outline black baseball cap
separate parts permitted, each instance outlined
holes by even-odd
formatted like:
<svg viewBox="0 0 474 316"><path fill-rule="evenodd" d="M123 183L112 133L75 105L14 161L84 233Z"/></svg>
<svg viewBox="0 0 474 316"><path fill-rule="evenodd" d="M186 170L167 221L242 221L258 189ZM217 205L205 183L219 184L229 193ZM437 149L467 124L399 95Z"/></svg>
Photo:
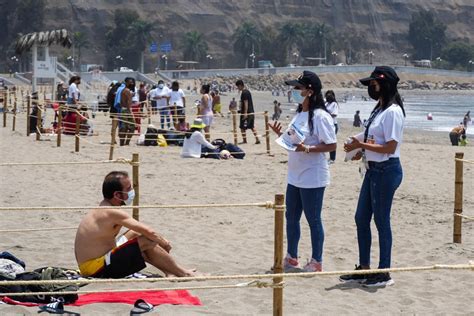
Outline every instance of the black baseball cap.
<svg viewBox="0 0 474 316"><path fill-rule="evenodd" d="M399 82L400 79L394 69L388 66L377 66L374 70L369 77L365 78L359 80L363 85L368 86L371 80L386 81L387 81L395 85Z"/></svg>
<svg viewBox="0 0 474 316"><path fill-rule="evenodd" d="M289 85L293 86L296 88L303 88L301 87L313 89L312 90L316 92L314 93L318 93L322 90L322 85L320 79L317 75L316 73L309 71L305 70L302 75L301 75L295 80L284 81L286 85Z"/></svg>

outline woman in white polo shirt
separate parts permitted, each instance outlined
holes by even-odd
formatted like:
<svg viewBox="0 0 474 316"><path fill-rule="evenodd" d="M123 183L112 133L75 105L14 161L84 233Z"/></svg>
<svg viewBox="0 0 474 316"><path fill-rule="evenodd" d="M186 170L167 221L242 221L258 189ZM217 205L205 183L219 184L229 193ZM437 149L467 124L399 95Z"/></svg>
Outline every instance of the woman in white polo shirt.
<svg viewBox="0 0 474 316"><path fill-rule="evenodd" d="M392 236L390 218L392 203L395 192L401 183L403 175L400 160L400 146L402 142L405 114L402 101L397 89L398 77L396 73L392 68L385 66L380 66L375 68L370 77L359 80L362 84L368 86L368 93L371 98L378 101L366 124L364 133L352 137L352 142L343 146L346 152L360 150L354 160L362 159L367 170L364 179L360 193L355 218L359 250L359 264L355 270L370 269L371 231L370 226L373 215L379 238L380 256L378 268L390 268L391 262ZM394 283L389 273L378 273L376 274L360 274L344 275L340 277L341 281L348 282L359 282L369 287L392 285Z"/></svg>
<svg viewBox="0 0 474 316"><path fill-rule="evenodd" d="M304 270L310 272L322 271L322 258L324 238L324 233L321 216L322 207L325 188L329 183L329 168L325 153L335 150L337 145L332 116L327 112L321 91L322 87L320 79L315 73L305 70L299 79L285 82L286 84L294 86L293 99L299 104L296 115L290 123L290 127L285 133L291 134L292 130L299 130L304 136L304 141L296 145L296 151L288 151L288 181L286 194L287 244L288 242L287 255L284 261L285 271L301 268L298 261L298 245L300 237L300 221L303 211L310 227L312 248L311 260L305 265ZM280 123L276 122L269 126L281 137L282 132Z"/></svg>

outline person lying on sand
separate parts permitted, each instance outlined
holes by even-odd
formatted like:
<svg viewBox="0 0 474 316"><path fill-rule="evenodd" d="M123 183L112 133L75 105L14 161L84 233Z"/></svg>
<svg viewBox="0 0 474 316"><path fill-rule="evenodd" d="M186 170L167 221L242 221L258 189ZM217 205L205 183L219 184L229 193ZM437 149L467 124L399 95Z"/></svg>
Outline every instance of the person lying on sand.
<svg viewBox="0 0 474 316"><path fill-rule="evenodd" d="M196 271L181 267L170 254L172 248L170 242L146 225L137 221L119 207L125 204L131 204L135 195L127 172L119 171L112 171L105 177L102 187L104 199L99 206L110 206L110 208L93 209L83 218L77 230L75 241L75 255L81 274L86 277L109 278L122 278L140 271L146 267L146 262L161 270L168 277L178 277L197 276ZM125 233L116 239L122 227L130 229Z"/></svg>

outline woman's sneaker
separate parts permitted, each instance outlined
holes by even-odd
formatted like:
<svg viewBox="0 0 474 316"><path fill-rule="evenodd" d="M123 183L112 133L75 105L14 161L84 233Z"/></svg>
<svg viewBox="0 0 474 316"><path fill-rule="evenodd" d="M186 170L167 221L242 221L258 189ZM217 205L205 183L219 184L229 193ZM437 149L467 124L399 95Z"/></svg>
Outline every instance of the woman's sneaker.
<svg viewBox="0 0 474 316"><path fill-rule="evenodd" d="M284 260L284 271L286 272L294 270L301 270L301 268L300 266L297 258L293 258L288 254L287 254Z"/></svg>
<svg viewBox="0 0 474 316"><path fill-rule="evenodd" d="M367 277L368 279L368 274L349 274L345 275L341 275L338 279L342 282L356 282L360 283L366 281ZM361 266L356 265L355 268L356 272L358 270L363 270Z"/></svg>
<svg viewBox="0 0 474 316"><path fill-rule="evenodd" d="M322 270L322 263L317 261L316 260L312 258L311 261L310 261L304 266L303 270L306 272L321 272Z"/></svg>
<svg viewBox="0 0 474 316"><path fill-rule="evenodd" d="M365 287L381 287L390 286L394 284L395 283L393 279L391 278L389 273L377 273L373 274L367 275L367 279L361 284Z"/></svg>

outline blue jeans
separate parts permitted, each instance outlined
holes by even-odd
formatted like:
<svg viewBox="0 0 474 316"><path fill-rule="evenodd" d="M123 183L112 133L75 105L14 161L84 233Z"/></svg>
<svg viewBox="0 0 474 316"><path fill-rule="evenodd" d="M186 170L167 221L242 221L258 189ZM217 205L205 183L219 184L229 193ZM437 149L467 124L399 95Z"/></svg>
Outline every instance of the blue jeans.
<svg viewBox="0 0 474 316"><path fill-rule="evenodd" d="M359 264L362 266L370 266L371 230L370 226L373 214L376 226L378 231L380 252L379 268L390 268L391 262L392 236L390 218L392 203L395 192L401 183L403 176L402 168L398 158L392 158L386 161L378 163L373 162L369 162L369 170L366 172L360 193L355 217L355 221L357 226L357 232L359 251Z"/></svg>
<svg viewBox="0 0 474 316"><path fill-rule="evenodd" d="M167 123L167 125L169 130L171 126L170 123L171 119L170 114L170 110L166 108L167 109L160 109L159 111L160 117L161 129L164 129L165 118Z"/></svg>
<svg viewBox="0 0 474 316"><path fill-rule="evenodd" d="M298 245L300 238L300 221L303 209L310 228L312 248L312 258L319 262L322 262L322 258L324 238L324 232L321 217L322 206L325 187L319 188L311 188L309 189L296 187L288 183L286 194L286 214L287 226L286 224L288 246L287 251L293 258L298 258Z"/></svg>

